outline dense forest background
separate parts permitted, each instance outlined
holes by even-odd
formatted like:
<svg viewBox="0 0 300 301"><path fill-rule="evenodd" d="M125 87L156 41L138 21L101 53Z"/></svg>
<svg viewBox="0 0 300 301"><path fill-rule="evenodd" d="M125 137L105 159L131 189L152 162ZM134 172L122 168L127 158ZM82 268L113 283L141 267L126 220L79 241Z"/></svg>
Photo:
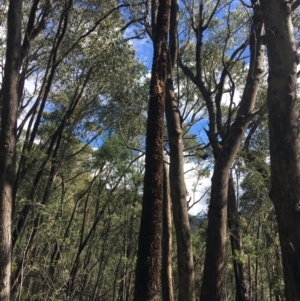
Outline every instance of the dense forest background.
<svg viewBox="0 0 300 301"><path fill-rule="evenodd" d="M299 1L267 0L141 0L3 0L0 4L0 105L1 121L0 144L0 300L129 301L232 301L300 301L300 155L298 83L299 71L300 24ZM209 177L212 185L203 187Z"/></svg>

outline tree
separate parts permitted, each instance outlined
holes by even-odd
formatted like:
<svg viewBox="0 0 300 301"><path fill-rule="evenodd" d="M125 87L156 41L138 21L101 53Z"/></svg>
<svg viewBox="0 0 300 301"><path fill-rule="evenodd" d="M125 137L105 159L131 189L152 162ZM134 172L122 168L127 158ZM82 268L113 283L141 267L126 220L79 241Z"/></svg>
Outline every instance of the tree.
<svg viewBox="0 0 300 301"><path fill-rule="evenodd" d="M266 40L268 52L269 77L268 80L268 93L267 98L268 102L270 145L271 175L271 198L274 204L276 213L281 247L285 286L286 301L295 300L300 300L300 244L299 240L300 232L300 221L299 217L300 209L299 205L300 201L300 188L299 184L300 174L300 145L299 122L299 113L296 90L297 86L297 66L299 63L299 56L295 48L293 24L291 18L292 13L299 5L299 1L289 2L278 0L274 1L262 0L263 15L266 28Z"/></svg>
<svg viewBox="0 0 300 301"><path fill-rule="evenodd" d="M160 263L162 224L163 192L163 162L164 158L163 153L164 118L165 106L165 94L167 75L167 41L169 30L170 0L158 0L158 6L152 5L152 28L153 46L154 50L150 89L150 94L147 125L146 140L146 148L145 171L142 214L139 236L134 299L136 301L153 301L158 300L160 293Z"/></svg>
<svg viewBox="0 0 300 301"><path fill-rule="evenodd" d="M284 273L287 301L299 298L298 193L299 159L298 116L296 95L297 59L297 28L294 35L291 20L296 27L297 15L292 15L300 1L287 3L282 0L239 1L113 0L68 0L64 1L24 0L21 17L18 1L1 1L0 26L1 84L0 175L0 252L9 256L0 256L1 296L5 300L60 300L85 301L105 300L120 301L139 300L194 301L197 294L202 300L279 301L284 299ZM190 217L187 210L190 203L184 181L183 165L187 162L198 164L198 180L205 165L207 174L214 168L208 218L203 216ZM155 48L149 99L147 70L135 56L132 38L143 38L147 31ZM267 132L266 100L267 82L262 65L264 43L267 43L270 70L268 100L270 136ZM276 210L270 202L269 135L271 139L272 188L270 194ZM170 159L169 179L164 167L163 146ZM170 199L173 203L174 230L170 216ZM147 107L149 103L147 138L145 143ZM17 26L11 27L14 16L18 18ZM2 35L6 26L11 34ZM177 234L172 245L172 231ZM146 174L144 162L146 145ZM12 240L9 226L12 222ZM275 211L278 219L278 234Z"/></svg>
<svg viewBox="0 0 300 301"><path fill-rule="evenodd" d="M16 137L17 115L19 100L19 73L21 65L21 41L22 19L22 0L10 0L7 17L7 43L3 83L2 88L1 117L0 142L0 234L0 251L1 255L0 264L0 299L4 301L11 301L11 249L12 241L11 233L12 217L14 202L14 192L16 149Z"/></svg>
<svg viewBox="0 0 300 301"><path fill-rule="evenodd" d="M177 254L178 286L178 301L195 301L195 282L193 256L192 241L192 237L189 220L187 205L187 194L184 176L184 166L182 118L179 108L179 101L175 96L173 80L173 75L177 61L178 47L178 4L176 0L171 0L171 10L168 58L168 68L166 88L166 117L167 125L170 162L170 185L173 208L174 223L176 232Z"/></svg>
<svg viewBox="0 0 300 301"><path fill-rule="evenodd" d="M143 109L146 83L140 83L140 78L144 76L144 69L134 57L133 49L115 28L122 21L118 12L118 7L104 6L94 6L90 3L82 9L82 1L75 1L70 9L61 2L51 10L51 20L38 38L30 41L30 50L25 57L22 69L25 78L35 82L35 90L31 96L28 92L21 92L22 97L18 113L24 118L18 127L18 177L15 183L15 191L17 198L14 219L14 255L12 287L13 295L22 298L31 293L37 296L47 294L49 298L61 292L61 283L54 280L57 275L62 281L65 295L71 298L79 298L77 290L83 277L82 267L96 257L86 255L86 249L90 253L91 245L107 204L98 205L99 210L95 211L95 218L88 218L90 214L88 210L82 215L78 207L84 200L89 207L91 197L94 202L102 193L90 195L99 177L87 177L98 168L89 164L92 153L89 144L98 146L110 132L117 132L129 141L143 133L144 121ZM64 220L60 224L65 230L52 235L47 234L52 224L51 220L62 215ZM112 186L117 188L125 174L121 170L119 176L111 175L107 167L107 180L97 186L106 185L111 177ZM77 253L71 252L68 261L59 262L65 258L69 239L73 242ZM55 43L58 34L56 30L60 32L62 24L69 29L60 35L61 43ZM82 231L82 240L73 237L69 232ZM82 175L86 175L86 187L80 191ZM31 15L31 2L27 1L24 11ZM35 263L44 258L46 265L42 268ZM124 291L132 285L133 275L124 287ZM79 186L74 188L75 196L68 187L72 183ZM103 25L99 35L94 24ZM108 203L116 200L114 196L106 198ZM79 164L81 155L85 157L84 164ZM69 269L69 276L63 268L64 263ZM41 4L39 13L43 13L45 7ZM132 260L134 252L125 255ZM94 276L90 287L96 287ZM52 64L55 51L57 64ZM68 10L68 19L61 18ZM104 294L95 290L95 297ZM121 272L117 268L116 277L120 277ZM44 251L40 250L39 245L44 246ZM116 278L116 289L120 280ZM76 18L78 11L82 18ZM132 104L132 98L139 101ZM36 20L33 29L39 24ZM104 260L106 255L98 256ZM45 234L49 242L44 241ZM100 277L99 284L104 284ZM52 65L47 70L47 64ZM102 68L92 68L98 65ZM104 232L111 228L107 226ZM89 21L87 28L86 17ZM112 112L118 114L117 118ZM71 199L75 204L70 204Z"/></svg>
<svg viewBox="0 0 300 301"><path fill-rule="evenodd" d="M231 74L241 52L245 50L247 43L242 43L225 62L226 48L232 34L229 22L229 15L227 19L227 35L224 42L225 46L222 55L222 70L220 74L218 84L214 65L208 66L212 72L207 72L204 63L209 56L205 53L210 51L211 42L204 43L204 32L210 27L221 2L217 0L207 18L207 12L204 12L204 5L200 0L199 7L198 23L193 16L192 26L196 35L195 56L195 72L181 60L180 67L199 89L206 103L209 119L208 137L213 151L215 162L212 179L211 194L208 215L208 222L206 246L206 252L200 301L220 301L224 299L223 287L224 283L225 253L227 222L228 188L228 183L230 176L230 170L236 156L249 123L255 114L254 107L263 70L264 45L261 37L263 33L263 25L261 21L259 5L253 8L253 16L251 20L251 29L249 41L250 51L250 64L242 97L236 111L233 110L233 94L235 90L235 84ZM230 79L231 101L226 121L224 125L222 118L221 98L225 89L226 78ZM191 15L191 10L187 9Z"/></svg>
<svg viewBox="0 0 300 301"><path fill-rule="evenodd" d="M163 189L163 224L162 229L163 227L162 234L162 267L161 271L162 275L162 279L161 283L162 289L162 301L174 301L173 281L172 264L172 217L171 202L170 185L169 174L168 170L167 163L164 163L163 176L164 176Z"/></svg>

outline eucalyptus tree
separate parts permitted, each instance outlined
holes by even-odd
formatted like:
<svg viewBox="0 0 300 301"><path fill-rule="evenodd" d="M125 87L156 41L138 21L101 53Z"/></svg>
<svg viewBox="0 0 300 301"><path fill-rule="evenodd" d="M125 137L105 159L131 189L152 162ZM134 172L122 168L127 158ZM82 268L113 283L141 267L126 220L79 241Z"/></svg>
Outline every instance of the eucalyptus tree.
<svg viewBox="0 0 300 301"><path fill-rule="evenodd" d="M29 170L30 165L40 164L39 172L36 174L29 199L33 199L34 193L49 161L55 162L53 157L64 154L58 151L60 147L66 150L67 145L61 145L65 132L76 135L88 144L95 140L112 122L109 117L108 99L116 98L121 99L120 86L111 80L117 76L125 77L124 71L127 75L136 72L143 72L134 60L130 61L132 67L122 69L123 64L117 64L118 60L108 55L113 48L115 52L124 55L124 47L127 51L127 54L133 56L133 51L122 41L119 33L112 30L115 23L110 29L108 26L112 20L117 20L117 8L102 11L103 15L98 15L96 8L92 5L87 6L82 12L81 19L74 18L83 2L74 3L74 7L63 7L57 6L52 20L51 27L46 29L46 33L39 40L32 51L30 58L31 68L35 71L31 76L37 79L36 95L30 103L31 97L24 98L24 103L31 104L18 128L18 134L20 138L23 130L22 151L18 168L18 174L16 184L16 193ZM52 137L44 139L42 129L44 125L45 117L52 111L56 112L55 116L58 123L53 130ZM22 228L28 209L24 207L20 216L14 236L16 240ZM30 156L35 148L37 139L40 140L39 150L46 155L41 162L40 158L31 159ZM64 29L59 39L60 43L57 43L56 30L60 31L62 26L71 28L67 34ZM87 16L96 18L89 29L84 26ZM102 34L103 42L96 31L99 24L103 25ZM97 64L103 66L100 70L92 67ZM99 51L99 56L91 49L92 44L95 51ZM68 19L62 19L60 13L64 16L68 15ZM54 178L58 166L52 172ZM103 108L102 117L98 111ZM55 18L55 12L60 18ZM101 71L107 76L101 76ZM119 72L113 74L114 69ZM53 58L58 60L53 63Z"/></svg>
<svg viewBox="0 0 300 301"><path fill-rule="evenodd" d="M38 175L41 162L37 159L47 160L44 152L50 144L53 137L73 102L76 91L82 82L71 81L63 86L65 90L51 92L51 98L52 111L44 113L42 123L39 128L37 134L40 139L36 142L29 161L31 167L26 176L26 182L22 180L18 193L20 200L17 207L16 226L20 225L18 220L25 217L24 210L28 208L21 231L15 231L17 238L15 242L15 269L13 287L15 292L22 295L22 282L39 284L31 272L34 267L30 263L31 259L39 254L40 259L51 266L46 287L52 282L58 291L60 284L54 280L60 278L60 273L64 273L64 283L68 298L72 298L76 290L81 273L82 259L85 255L85 249L90 248L96 233L96 228L100 225L109 202L115 201L118 197L108 198L107 203L96 204L98 209L94 211L95 217L92 225L87 217L91 215L91 210L84 214L79 211L85 201L89 208L97 208L89 202L92 198L91 193L100 177L102 181L98 184L101 189L94 199L105 199L105 193L100 193L108 184L118 187L123 176L123 172L114 171L110 176L108 171L111 164L99 162L99 166L88 164L90 156L94 156L94 152L90 151L89 142L94 141L93 146L102 145L103 138L110 132L121 132L123 138L128 130L124 125L125 117L139 124L139 129L143 129L143 123L135 115L137 110L142 110L140 106L136 103L137 108L130 113L124 108L122 112L116 110L119 114L118 118L113 119L116 103L109 105L110 101L120 103L130 101L138 95L136 90L134 96L128 92L126 96L117 91L113 96L112 90L117 88L115 80L110 90L107 86L105 104L99 100L99 88L104 89L98 76L91 76L85 94L78 106L78 110L71 115L61 133L60 143L52 160L48 160L38 184L33 195L27 185L34 182ZM84 232L76 225L81 223L86 230L86 237L78 240L74 239L73 250L78 244L78 251L74 267L69 269L71 276L67 280L63 267L57 264L71 249L66 249L66 242L71 239L70 232L77 231ZM56 213L59 217L60 207L66 208L62 230L66 233L61 233L49 244L45 244L46 254L40 254L41 250L35 250L52 223L52 219ZM77 184L80 188L81 182L76 182L85 174L84 187L80 193L75 188ZM110 160L116 160L117 142L114 146L116 150L110 149ZM70 202L73 198L72 193L79 195L75 198L73 214ZM45 194L49 179L52 181L50 193ZM59 164L54 177L52 173L54 164ZM100 151L98 156L105 158L108 152ZM129 74L125 66L122 77ZM75 187L68 192L64 192L70 185ZM130 136L126 134L126 141L131 144ZM51 215L47 215L48 208L52 208ZM118 129L119 123L123 123L122 129ZM51 254L50 259L44 258L47 254ZM133 78L129 78L130 84L133 85ZM106 182L101 178L107 175ZM96 173L94 177L87 176ZM48 290L40 288L41 292ZM127 157L120 157L120 161ZM73 259L70 253L68 258ZM24 275L29 275L24 280ZM58 189L61 185L62 191ZM43 208L47 211L45 215ZM71 265L68 260L66 264ZM109 100L109 96L114 99ZM121 145L125 148L126 144ZM109 63L108 59L104 60Z"/></svg>
<svg viewBox="0 0 300 301"><path fill-rule="evenodd" d="M165 301L174 301L173 276L172 253L172 219L171 200L170 185L169 174L168 170L167 163L164 163L163 176L163 207L162 244L162 266L161 270L162 300Z"/></svg>
<svg viewBox="0 0 300 301"><path fill-rule="evenodd" d="M125 147L121 137L111 135L103 141L102 146L95 150L89 147L79 153L76 157L64 164L58 173L50 202L44 206L37 203L32 210L43 219L32 245L31 255L24 263L22 271L22 280L18 288L16 299L26 300L27 297L46 300L60 299L71 300L95 300L99 299L126 300L132 298L138 226L141 206L141 194L143 162L138 160L136 154ZM74 139L70 148L70 152L82 148L82 143ZM19 253L26 252L27 241L22 239L18 245ZM23 255L15 254L14 268L17 268L18 259ZM27 229L26 236L31 233L32 228Z"/></svg>
<svg viewBox="0 0 300 301"><path fill-rule="evenodd" d="M42 209L50 205L57 208L53 194L62 170L87 149L90 143L98 144L100 136L108 131L126 133L126 138L141 134L143 128L144 86L139 79L144 76L144 69L134 57L134 51L123 38L118 28L122 21L118 11L120 7L117 2L97 1L69 1L66 5L58 3L52 7L50 2L26 1L24 8L24 20L28 21L26 34L22 46L22 72L19 76L18 102L19 106L18 114L22 117L17 130L19 145L17 178L14 184L14 194L17 198L13 236L14 258L13 293L22 296L22 284L26 274L28 283L33 284L30 261L39 251L38 244L44 233L42 229L48 219ZM23 92L25 80L34 81L35 89L32 95ZM88 164L85 171L75 169L71 178L92 172ZM74 286L72 280L64 283L68 296L72 295ZM77 262L71 270L70 280L75 278ZM125 124L138 125L134 132ZM60 252L52 252L54 262ZM96 217L94 228L99 222L100 217ZM63 204L65 199L62 194L59 198ZM87 178L92 187L93 179ZM132 99L140 100L133 104ZM77 261L81 259L80 250ZM113 113L118 113L118 119ZM111 57L112 52L117 55ZM4 82L2 88L4 94L4 88ZM127 60L128 64L122 62ZM128 123L129 118L132 122Z"/></svg>
<svg viewBox="0 0 300 301"><path fill-rule="evenodd" d="M201 97L191 84L182 74L178 68L177 62L178 42L178 32L177 27L179 11L178 1L172 0L171 4L170 24L168 50L168 63L165 102L167 132L168 138L165 145L170 161L169 175L170 181L170 188L173 212L173 218L176 232L177 266L177 271L178 283L177 287L179 300L195 300L195 284L193 262L192 239L189 222L187 195L187 190L185 185L184 166L185 162L184 151L193 152L184 148L189 143L185 143L186 139L194 140L186 134L195 123L203 118L203 114L200 113L204 106L202 101L198 101ZM145 1L144 10L140 9L144 6L137 7L131 11L131 21L136 25L135 29L140 31L138 36L142 36L146 33L153 43L154 36L152 24L156 17L159 1ZM195 143L198 145L187 146L193 148L200 148L199 143ZM174 93L176 89L178 93Z"/></svg>
<svg viewBox="0 0 300 301"><path fill-rule="evenodd" d="M199 89L206 103L209 119L209 128L207 132L208 138L212 148L215 160L212 182L210 202L208 214L208 222L206 246L206 252L200 300L224 300L224 294L223 288L224 282L225 254L227 219L228 189L228 183L230 176L230 170L240 146L249 123L255 114L254 107L263 69L264 48L262 36L264 31L260 16L260 9L259 5L253 7L253 15L250 20L249 46L250 58L248 72L240 102L235 108L234 98L235 88L238 84L233 76L236 72L234 68L248 45L248 37L233 51L231 39L239 30L231 28L231 22L237 26L238 22L235 18L231 21L232 13L230 4L220 1L204 7L204 3L200 1L197 12L194 2L187 9L192 29L190 35L194 34L193 40L182 43L182 55L179 65L185 73ZM217 34L216 41L220 46L214 45L212 40L207 38L208 34L215 29L223 13L225 25L221 31L224 38ZM226 86L228 82L230 97L230 102L227 117L222 109L221 102ZM194 62L189 65L187 58L184 54L188 48L193 49L195 57ZM228 8L228 13L222 12L222 7ZM245 291L240 298L247 298ZM220 47L222 52L218 52Z"/></svg>
<svg viewBox="0 0 300 301"><path fill-rule="evenodd" d="M177 255L178 285L178 301L195 301L195 282L193 256L192 243L192 236L190 228L187 206L187 193L185 184L184 171L183 136L182 131L182 116L179 109L179 102L175 95L173 80L173 75L177 61L178 49L178 1L171 0L171 13L170 22L168 58L168 68L166 90L166 119L167 123L168 139L170 162L170 182L171 196L173 207L174 222L176 233Z"/></svg>
<svg viewBox="0 0 300 301"><path fill-rule="evenodd" d="M3 83L1 89L1 118L0 141L0 167L1 171L0 176L0 251L1 255L0 264L0 300L11 301L11 238L12 213L14 202L14 196L13 189L15 178L16 146L16 137L17 115L19 100L18 94L19 90L19 73L21 66L21 42L22 20L22 0L10 1L7 15L7 39L4 74Z"/></svg>
<svg viewBox="0 0 300 301"><path fill-rule="evenodd" d="M161 0L152 2L151 11L152 19L151 30L154 50L150 89L150 95L148 113L146 139L146 147L145 170L143 200L141 223L140 227L136 271L134 301L152 301L159 300L160 296L160 284L161 266L160 262L162 227L163 189L163 166L164 162L163 149L165 98L165 94L167 75L167 42L169 30L170 14L170 0Z"/></svg>
<svg viewBox="0 0 300 301"><path fill-rule="evenodd" d="M287 2L278 0L274 1L261 0L263 15L266 28L266 43L268 51L269 79L268 77L268 101L271 169L271 197L274 204L277 217L279 235L280 239L285 285L285 295L287 301L300 299L300 290L299 286L300 276L300 247L299 240L300 230L299 213L300 191L299 183L300 173L300 145L299 122L299 110L297 98L297 66L299 63L299 56L296 50L294 36L294 31L291 17L293 12L299 5L299 1L295 1ZM256 0L251 3L255 4Z"/></svg>
<svg viewBox="0 0 300 301"><path fill-rule="evenodd" d="M263 148L255 148L256 155L255 162L251 162L247 161L238 168L243 176L240 185L244 192L239 198L240 218L240 225L243 235L243 243L241 252L236 252L235 256L238 260L243 262L245 266L245 275L248 285L249 300L280 300L284 298L284 287L282 267L280 263L281 258L275 211L269 196L270 186L270 167L263 152ZM268 144L265 149L268 154Z"/></svg>

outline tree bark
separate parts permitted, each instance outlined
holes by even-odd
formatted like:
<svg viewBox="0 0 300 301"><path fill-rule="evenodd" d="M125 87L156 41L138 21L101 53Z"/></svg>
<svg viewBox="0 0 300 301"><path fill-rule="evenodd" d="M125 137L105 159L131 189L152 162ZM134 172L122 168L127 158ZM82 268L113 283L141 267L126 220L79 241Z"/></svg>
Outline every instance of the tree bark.
<svg viewBox="0 0 300 301"><path fill-rule="evenodd" d="M163 173L164 178L163 181L163 220L162 243L162 301L174 301L173 281L172 272L172 218L171 201L170 188L169 171L165 162Z"/></svg>
<svg viewBox="0 0 300 301"><path fill-rule="evenodd" d="M146 155L143 199L137 258L134 301L158 301L160 297L161 253L162 216L163 190L163 142L164 124L165 90L167 75L167 41L169 29L170 0L160 0L158 6L157 19L152 29L154 51L150 89L150 95L147 124L146 145Z"/></svg>
<svg viewBox="0 0 300 301"><path fill-rule="evenodd" d="M208 214L208 222L205 259L203 277L200 298L201 301L221 301L225 299L224 292L224 272L226 235L227 219L228 183L230 174L230 170L240 146L245 132L252 117L252 112L256 98L262 73L263 67L264 47L262 37L262 25L260 21L260 8L257 4L254 8L254 15L252 18L252 31L250 39L250 64L245 87L238 111L235 120L232 124L223 146L218 153L215 162L214 170L212 178L211 196Z"/></svg>
<svg viewBox="0 0 300 301"><path fill-rule="evenodd" d="M195 290L194 267L193 260L192 241L189 222L186 197L186 189L184 177L184 164L182 138L182 130L180 118L180 114L175 97L173 86L172 79L168 79L167 85L166 106L166 114L170 152L170 177L171 195L173 207L173 215L176 233L177 243L178 276L178 288L179 292L178 301L191 301L195 300Z"/></svg>
<svg viewBox="0 0 300 301"><path fill-rule="evenodd" d="M183 149L182 130L181 117L173 86L172 75L175 64L177 60L178 44L177 37L178 5L176 0L172 0L171 10L169 42L168 75L166 90L166 116L170 153L170 180L171 196L173 207L173 216L176 234L177 249L178 289L178 301L195 301L195 288L194 267L193 258L192 241L188 213L186 195L187 195L184 176L184 164Z"/></svg>
<svg viewBox="0 0 300 301"><path fill-rule="evenodd" d="M15 179L16 140L17 111L19 100L18 94L19 76L21 61L21 44L22 12L22 0L10 0L7 21L7 42L5 68L2 90L3 95L2 102L1 121L0 144L0 255L0 301L9 301L11 298L11 236L12 212L13 204L14 200L13 195L13 187Z"/></svg>
<svg viewBox="0 0 300 301"><path fill-rule="evenodd" d="M262 0L266 30L266 38L268 53L269 74L268 83L268 92L267 97L269 116L270 155L271 165L271 198L274 204L277 218L282 255L283 268L285 284L285 293L287 301L300 300L300 186L300 146L299 123L299 114L296 91L297 85L297 66L299 59L295 47L293 25L291 19L291 13L292 11L290 2L279 0Z"/></svg>

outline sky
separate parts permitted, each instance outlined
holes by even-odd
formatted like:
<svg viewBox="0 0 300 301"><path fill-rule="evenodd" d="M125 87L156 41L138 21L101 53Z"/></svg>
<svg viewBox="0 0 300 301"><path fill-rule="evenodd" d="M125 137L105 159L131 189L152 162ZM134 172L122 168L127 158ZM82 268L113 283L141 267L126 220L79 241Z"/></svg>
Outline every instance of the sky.
<svg viewBox="0 0 300 301"><path fill-rule="evenodd" d="M207 204L209 196L209 192L211 183L211 173L208 177L201 179L199 182L197 179L196 173L197 166L192 163L186 163L184 167L186 172L185 177L188 194L187 199L191 201L189 205L190 207L193 203L197 203L190 209L189 214L194 215L201 214L207 210ZM149 38L143 38L141 39L132 39L128 42L135 48L137 58L145 65L150 72L152 64L153 50L152 43ZM197 135L201 134L201 139L207 139L204 134L203 128L207 128L207 120L203 119L200 123L192 127L191 131ZM26 83L26 89L31 93L33 92L34 82L28 81ZM124 33L124 37L129 37L133 36L134 32L129 26ZM223 104L228 104L230 100L228 92L226 93L222 100ZM235 95L235 100L238 100L240 98L240 94L238 91Z"/></svg>
<svg viewBox="0 0 300 301"><path fill-rule="evenodd" d="M197 179L197 171L198 165L191 163L186 163L184 167L185 173L185 180L188 194L187 196L187 200L190 200L189 205L190 209L188 214L195 215L202 215L207 213L210 192L212 171L208 177L198 180ZM134 39L130 40L130 44L134 46L136 53L137 58L147 67L150 74L152 65L153 49L151 40L148 37L143 39ZM191 132L197 136L201 143L207 141L207 137L204 128L208 128L208 119L204 119L192 126ZM230 97L229 93L225 93L221 103L225 104L225 105L230 103ZM241 96L241 92L236 91L234 98L235 103L239 103L238 102ZM132 29L128 28L125 33L125 37L130 37L134 35Z"/></svg>
<svg viewBox="0 0 300 301"><path fill-rule="evenodd" d="M190 200L189 206L192 208L188 211L192 215L202 214L207 211L207 205L208 201L211 182L211 178L212 174L205 178L198 180L197 177L197 170L198 166L193 163L186 163L184 167L185 171L185 176L186 184L188 192L187 199ZM150 39L146 37L141 39L130 39L129 42L135 49L137 58L146 66L150 73L151 72L153 51L152 43ZM208 121L204 119L200 122L191 128L191 132L200 137L202 143L208 140L203 129L208 127L207 124ZM33 93L34 87L34 82L30 80L26 82L26 89L30 92L28 93ZM131 27L128 27L123 35L127 38L131 37L135 34ZM230 100L229 94L227 92L223 98L222 102L225 104L228 104ZM237 101L240 96L240 93L235 93L235 98Z"/></svg>
<svg viewBox="0 0 300 301"><path fill-rule="evenodd" d="M189 210L189 214L194 215L204 215L207 211L207 205L211 183L211 175L198 181L197 178L197 169L198 165L191 163L186 163L184 167L185 173L185 179L187 190L187 200L190 200L188 206L192 208ZM130 44L134 46L136 53L136 57L146 66L150 73L151 72L153 53L152 41L148 38L142 39L134 39L130 40ZM193 127L192 132L197 135L203 131L203 127L206 127L208 121L205 121L198 124ZM131 37L133 33L132 29L128 28L125 33L125 37Z"/></svg>

